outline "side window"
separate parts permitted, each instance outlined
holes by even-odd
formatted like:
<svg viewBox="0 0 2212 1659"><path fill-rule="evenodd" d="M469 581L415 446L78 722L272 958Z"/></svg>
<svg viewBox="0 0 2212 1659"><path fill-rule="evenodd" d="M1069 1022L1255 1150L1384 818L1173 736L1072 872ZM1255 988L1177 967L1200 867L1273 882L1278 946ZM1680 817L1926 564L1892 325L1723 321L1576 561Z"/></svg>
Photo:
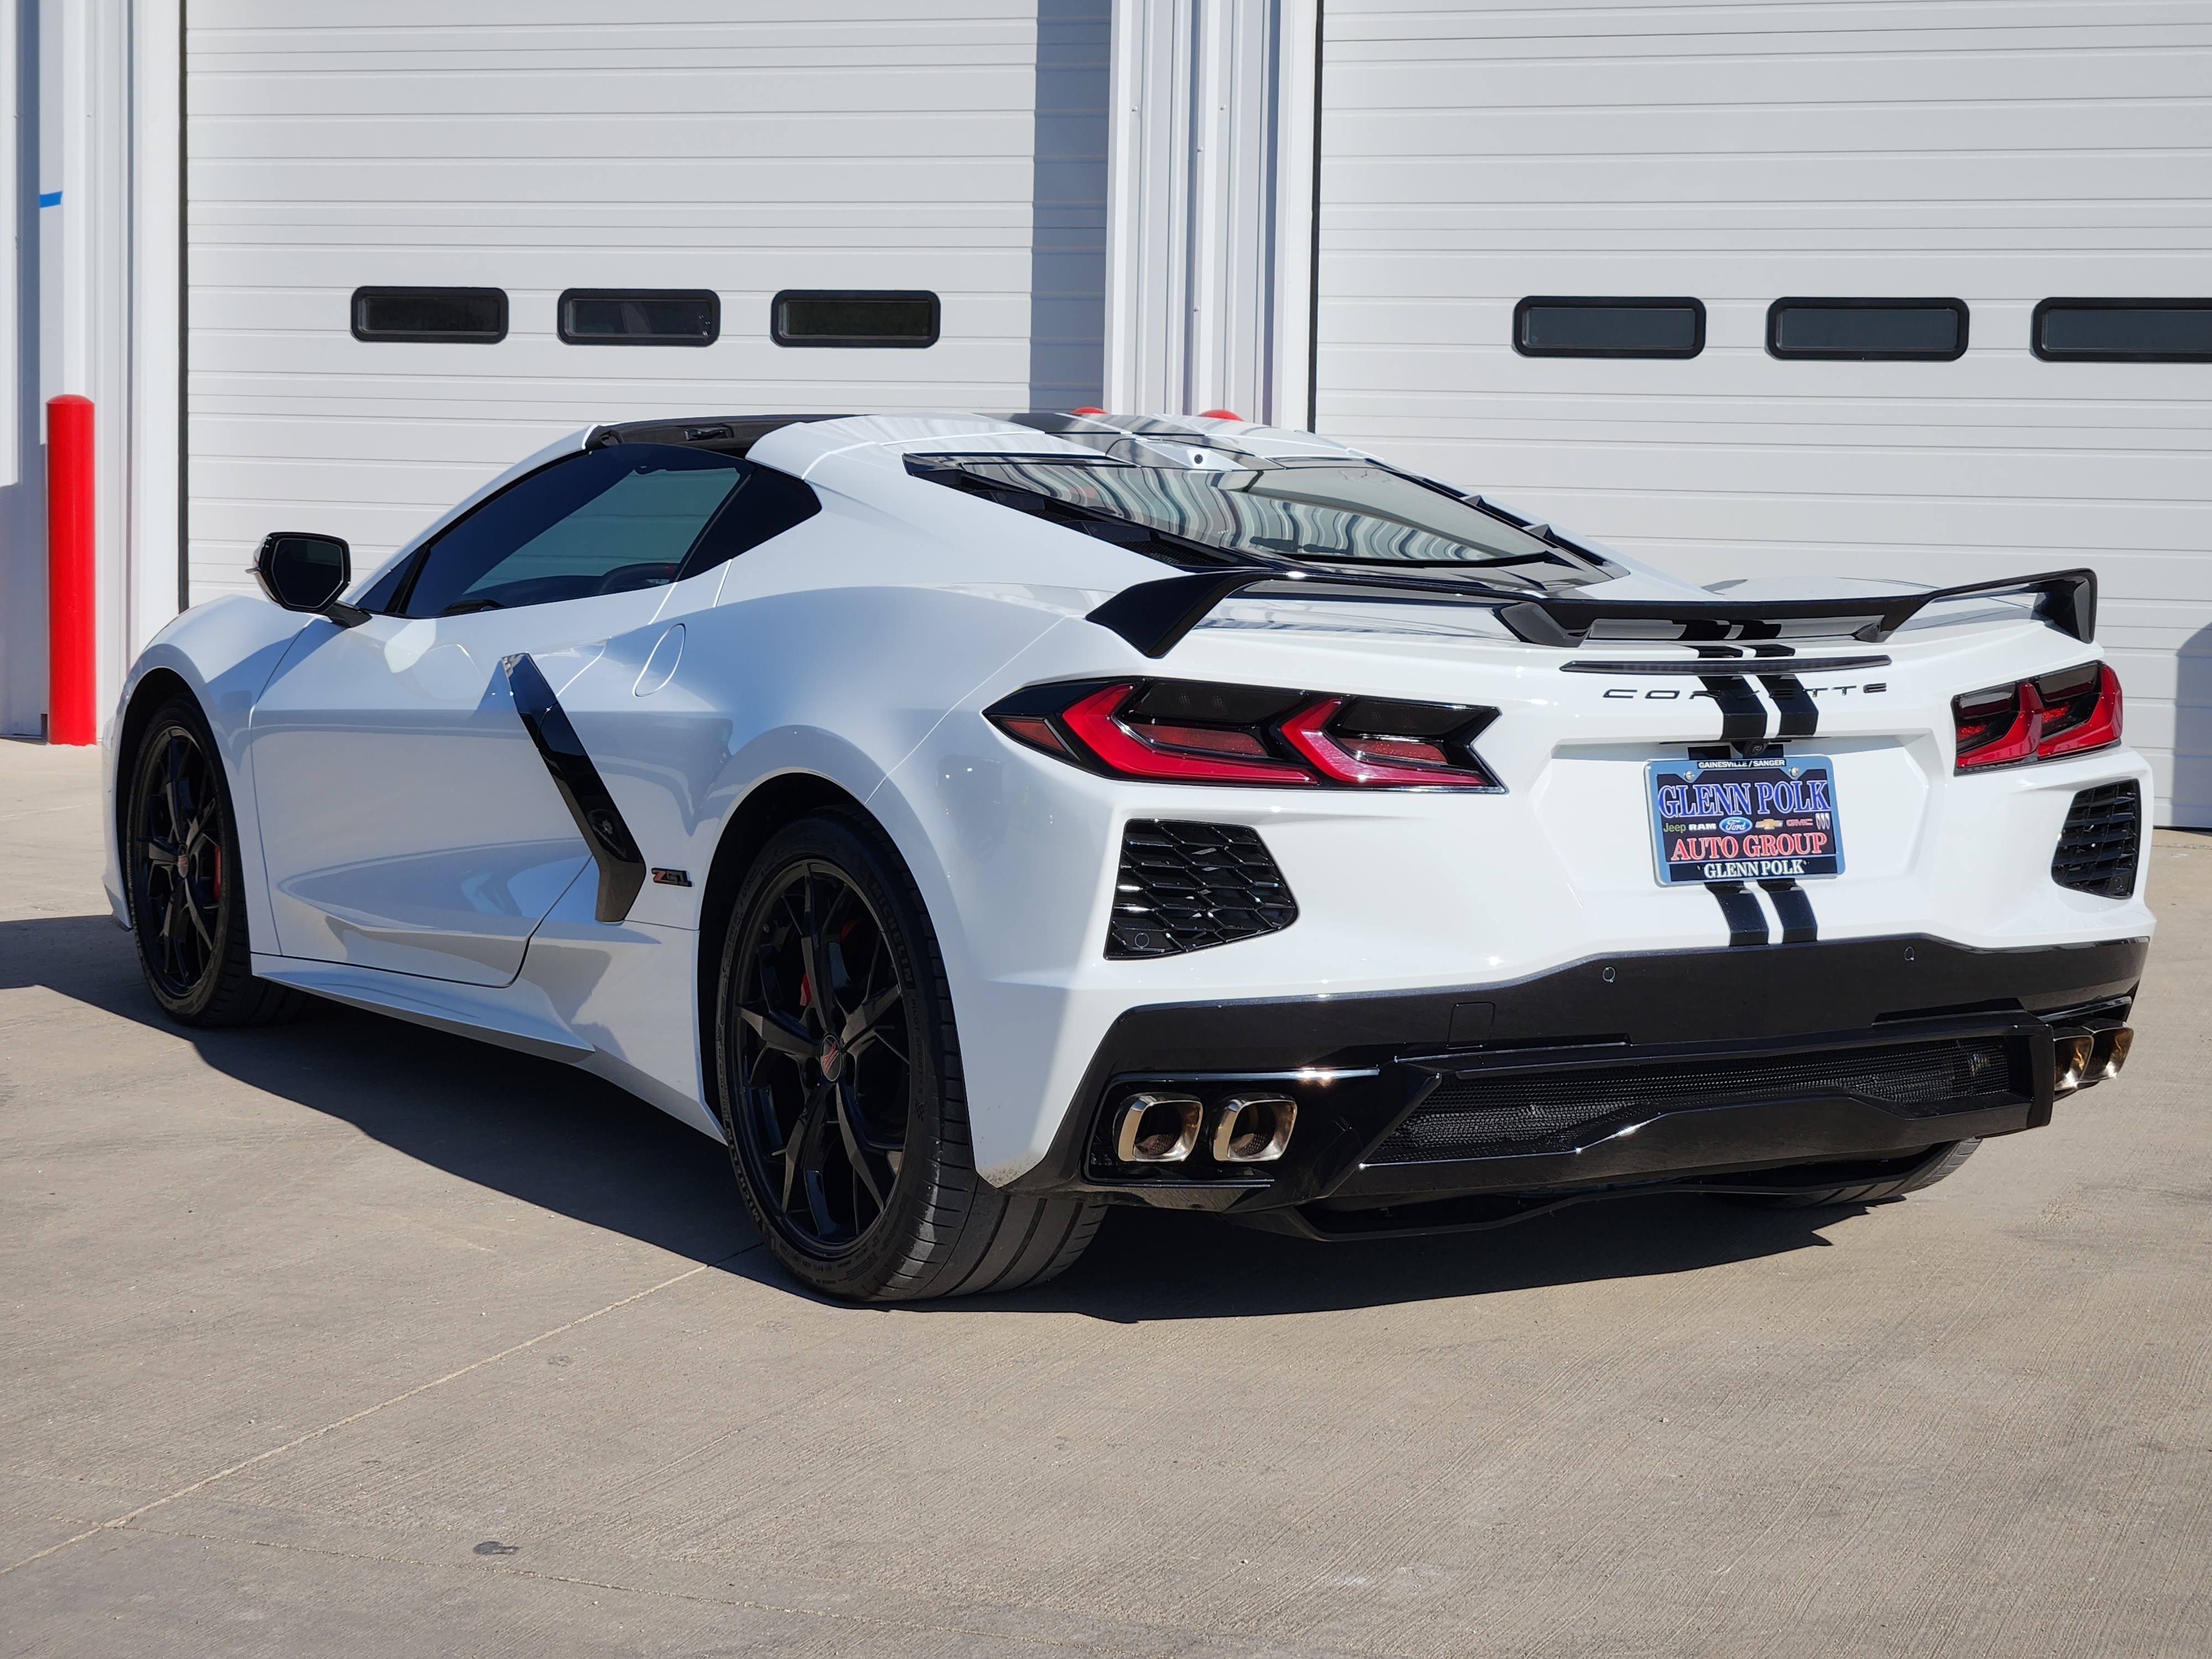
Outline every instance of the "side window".
<svg viewBox="0 0 2212 1659"><path fill-rule="evenodd" d="M418 556L397 609L411 618L556 602L665 585L717 564L819 511L819 503L804 483L727 455L671 446L614 445L562 461L511 486L446 530Z"/></svg>

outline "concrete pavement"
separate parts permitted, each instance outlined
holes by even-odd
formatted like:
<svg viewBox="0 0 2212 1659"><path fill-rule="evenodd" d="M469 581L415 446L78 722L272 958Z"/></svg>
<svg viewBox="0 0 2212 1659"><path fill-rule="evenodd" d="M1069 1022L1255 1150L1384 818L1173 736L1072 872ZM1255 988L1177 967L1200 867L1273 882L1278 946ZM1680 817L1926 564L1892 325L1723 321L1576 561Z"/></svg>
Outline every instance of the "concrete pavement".
<svg viewBox="0 0 2212 1659"><path fill-rule="evenodd" d="M193 1035L159 1018L97 890L96 763L91 754L0 742L0 1655L2200 1655L2212 1650L2212 1190L2203 1097L2212 1057L2212 837L2162 834L2152 878L2160 932L2127 1077L2063 1106L2052 1128L1990 1144L1950 1182L1898 1206L1776 1215L1686 1198L1598 1205L1489 1236L1326 1247L1175 1215L1118 1212L1075 1272L1033 1294L925 1308L859 1311L796 1295L757 1248L718 1147L599 1082L556 1066L335 1007L277 1030Z"/></svg>

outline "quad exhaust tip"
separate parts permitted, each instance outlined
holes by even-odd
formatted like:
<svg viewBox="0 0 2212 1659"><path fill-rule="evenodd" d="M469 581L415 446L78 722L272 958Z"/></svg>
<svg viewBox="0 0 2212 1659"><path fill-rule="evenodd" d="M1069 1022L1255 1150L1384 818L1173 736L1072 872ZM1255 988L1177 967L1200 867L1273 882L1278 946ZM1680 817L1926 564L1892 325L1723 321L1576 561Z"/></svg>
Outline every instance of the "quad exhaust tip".
<svg viewBox="0 0 2212 1659"><path fill-rule="evenodd" d="M1185 1093L1155 1091L1126 1096L1115 1109L1113 1135L1115 1156L1123 1164L1164 1164L1186 1162L1203 1146L1218 1164L1253 1164L1279 1160L1288 1147L1297 1115L1294 1101L1278 1093L1237 1094L1220 1099L1209 1110L1197 1097Z"/></svg>
<svg viewBox="0 0 2212 1659"><path fill-rule="evenodd" d="M1279 1160L1287 1149L1297 1111L1294 1101L1279 1094L1231 1096L1219 1103L1214 1109L1211 1150L1217 1162L1254 1164Z"/></svg>
<svg viewBox="0 0 2212 1659"><path fill-rule="evenodd" d="M2065 1096L2087 1085L2117 1077L2124 1068L2130 1051L2134 1035L2130 1027L2124 1026L2057 1038L2054 1044L2054 1095Z"/></svg>
<svg viewBox="0 0 2212 1659"><path fill-rule="evenodd" d="M1127 1097L1118 1108L1115 1133L1115 1154L1121 1162L1135 1164L1169 1164L1186 1161L1198 1145L1203 1117L1202 1103L1194 1097L1180 1093L1147 1092Z"/></svg>

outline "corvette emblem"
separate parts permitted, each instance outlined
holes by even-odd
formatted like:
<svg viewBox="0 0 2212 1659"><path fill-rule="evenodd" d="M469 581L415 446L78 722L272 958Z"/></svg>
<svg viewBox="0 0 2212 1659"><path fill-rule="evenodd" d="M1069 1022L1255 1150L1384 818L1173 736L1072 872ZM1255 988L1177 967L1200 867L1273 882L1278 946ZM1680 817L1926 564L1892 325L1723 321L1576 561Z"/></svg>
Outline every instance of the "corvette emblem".
<svg viewBox="0 0 2212 1659"><path fill-rule="evenodd" d="M825 1038L819 1059L820 1068L825 1079L833 1080L839 1075L844 1057L844 1051L837 1037L834 1035Z"/></svg>

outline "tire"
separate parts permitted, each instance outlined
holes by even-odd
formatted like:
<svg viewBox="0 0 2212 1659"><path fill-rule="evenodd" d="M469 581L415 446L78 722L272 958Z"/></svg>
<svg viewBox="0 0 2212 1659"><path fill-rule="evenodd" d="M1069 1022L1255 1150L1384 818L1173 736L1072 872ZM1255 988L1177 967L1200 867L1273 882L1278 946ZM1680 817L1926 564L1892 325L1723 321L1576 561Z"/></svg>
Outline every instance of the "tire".
<svg viewBox="0 0 2212 1659"><path fill-rule="evenodd" d="M252 975L244 884L236 878L237 820L219 756L201 711L189 697L177 696L155 709L127 763L122 860L135 939L147 987L168 1018L191 1027L231 1027L272 1023L292 1017L301 1006L300 994Z"/></svg>
<svg viewBox="0 0 2212 1659"><path fill-rule="evenodd" d="M1798 1209L1845 1205L1869 1205L1895 1200L1933 1185L1956 1172L1979 1146L1979 1139L1967 1139L1932 1148L1919 1164L1901 1174L1785 1194L1746 1194L1734 1201L1770 1209Z"/></svg>
<svg viewBox="0 0 2212 1659"><path fill-rule="evenodd" d="M796 821L774 836L760 853L732 903L716 985L714 1079L737 1182L762 1237L787 1271L809 1290L828 1297L881 1303L1007 1291L1045 1282L1074 1264L1097 1230L1105 1206L1082 1200L1006 1194L979 1177L974 1167L953 1009L936 939L911 876L882 831L860 814L831 809Z"/></svg>

